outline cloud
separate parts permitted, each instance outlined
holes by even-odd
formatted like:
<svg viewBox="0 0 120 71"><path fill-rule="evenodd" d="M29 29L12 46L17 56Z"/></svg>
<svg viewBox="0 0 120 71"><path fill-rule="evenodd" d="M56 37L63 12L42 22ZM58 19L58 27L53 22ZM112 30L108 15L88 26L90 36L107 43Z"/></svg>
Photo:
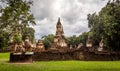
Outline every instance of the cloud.
<svg viewBox="0 0 120 71"><path fill-rule="evenodd" d="M33 6L31 7L31 11L33 14L36 20L37 25L35 26L33 26L36 32L35 33L36 39L40 39L43 35L54 34L55 34L56 30L56 24L59 16L60 18L61 16L61 20L65 34L65 36L79 35L83 32L89 31L87 19L87 14L91 13L98 12L102 9L101 8L105 6L108 0L33 0Z"/></svg>

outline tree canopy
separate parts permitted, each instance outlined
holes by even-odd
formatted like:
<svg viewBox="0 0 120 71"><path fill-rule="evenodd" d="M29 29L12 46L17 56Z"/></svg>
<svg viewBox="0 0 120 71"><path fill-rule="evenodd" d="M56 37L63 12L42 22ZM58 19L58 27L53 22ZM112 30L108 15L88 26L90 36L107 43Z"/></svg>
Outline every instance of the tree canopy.
<svg viewBox="0 0 120 71"><path fill-rule="evenodd" d="M32 41L34 37L34 32L35 32L33 28L30 28L30 25L34 25L36 24L35 21L33 14L30 12L30 8L32 4L32 1L30 0L0 0L0 2L4 3L5 5L4 7L0 6L0 15L1 13L0 18L0 31L3 31L7 33L9 35L4 37L4 38L14 36L17 34L15 33L19 33L24 37L29 32L32 37L31 36ZM3 34L2 32L1 34Z"/></svg>
<svg viewBox="0 0 120 71"><path fill-rule="evenodd" d="M22 31L24 27L25 29L27 27L31 24L35 24L34 18L32 14L30 12L30 7L32 3L31 1L21 0L4 0L6 1L2 1L6 3L6 7L1 9L0 24L1 22L0 28L4 29L9 28L10 28L9 32L17 31L18 30Z"/></svg>
<svg viewBox="0 0 120 71"><path fill-rule="evenodd" d="M54 39L54 35L52 34L50 34L46 36L41 37L43 38L43 43L46 49L49 49L47 48L51 47L52 44Z"/></svg>
<svg viewBox="0 0 120 71"><path fill-rule="evenodd" d="M100 39L103 35L104 39L104 42L107 48L109 48L111 50L116 50L114 51L120 50L120 39L119 41L120 37L119 38L120 34L120 2L119 0L115 0L113 1L109 1L105 7L103 7L101 11L97 14L96 13L90 14L88 16L88 22L90 29L90 31L92 35L93 39L96 45L98 42L99 40L100 42Z"/></svg>

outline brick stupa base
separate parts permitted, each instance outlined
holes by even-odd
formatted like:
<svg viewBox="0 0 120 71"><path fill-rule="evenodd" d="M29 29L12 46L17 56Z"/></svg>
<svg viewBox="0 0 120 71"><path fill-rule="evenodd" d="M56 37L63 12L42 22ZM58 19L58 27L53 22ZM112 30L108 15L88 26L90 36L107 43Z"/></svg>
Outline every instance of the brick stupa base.
<svg viewBox="0 0 120 71"><path fill-rule="evenodd" d="M33 52L20 52L18 53L10 53L10 62L13 63L32 63L33 62L32 55L33 57Z"/></svg>

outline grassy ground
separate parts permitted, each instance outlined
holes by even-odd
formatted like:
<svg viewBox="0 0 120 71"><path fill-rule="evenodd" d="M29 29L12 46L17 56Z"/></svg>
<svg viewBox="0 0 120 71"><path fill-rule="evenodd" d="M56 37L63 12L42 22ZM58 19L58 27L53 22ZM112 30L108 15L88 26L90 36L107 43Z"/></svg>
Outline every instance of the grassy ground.
<svg viewBox="0 0 120 71"><path fill-rule="evenodd" d="M31 64L13 64L8 62L9 60L9 53L0 53L0 71L120 71L120 61L45 61L45 62L43 61L39 62L35 62Z"/></svg>

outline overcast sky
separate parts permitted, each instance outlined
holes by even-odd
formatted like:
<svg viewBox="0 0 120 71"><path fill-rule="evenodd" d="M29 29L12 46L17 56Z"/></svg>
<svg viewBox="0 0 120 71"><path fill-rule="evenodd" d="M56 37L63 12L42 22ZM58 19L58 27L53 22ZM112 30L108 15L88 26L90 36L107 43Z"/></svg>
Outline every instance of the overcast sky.
<svg viewBox="0 0 120 71"><path fill-rule="evenodd" d="M102 9L101 8L105 6L108 0L33 0L33 6L31 7L31 11L33 14L36 20L37 25L33 26L36 32L35 31L35 35L36 39L40 39L42 36L50 34L55 34L56 30L56 26L58 19L59 16L61 18L61 22L63 26L65 36L79 35L83 32L85 32L89 31L87 18L87 14L91 13L98 12Z"/></svg>

